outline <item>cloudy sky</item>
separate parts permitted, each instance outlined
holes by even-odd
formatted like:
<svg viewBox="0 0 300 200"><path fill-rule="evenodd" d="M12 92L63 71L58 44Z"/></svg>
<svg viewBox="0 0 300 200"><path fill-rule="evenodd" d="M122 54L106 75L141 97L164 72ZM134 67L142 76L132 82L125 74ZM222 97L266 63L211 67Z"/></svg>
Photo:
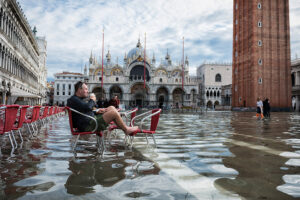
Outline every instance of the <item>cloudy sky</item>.
<svg viewBox="0 0 300 200"><path fill-rule="evenodd" d="M87 62L92 51L100 61L102 42L102 30L104 26L105 38L105 53L110 50L113 61L122 64L124 54L134 48L140 35L142 44L144 46L144 35L147 34L147 55L152 56L154 52L158 65L165 56L167 49L174 63L182 61L182 38L185 38L185 47L184 51L190 62L190 74L194 75L198 66L204 62L231 62L232 56L232 30L233 0L153 0L149 1L139 0L66 0L18 0L31 26L36 26L38 31L37 36L45 36L48 43L47 50L47 56L48 77L52 78L54 73L64 71L81 72ZM300 0L290 0L291 49L292 60L296 57L296 53L300 58Z"/></svg>

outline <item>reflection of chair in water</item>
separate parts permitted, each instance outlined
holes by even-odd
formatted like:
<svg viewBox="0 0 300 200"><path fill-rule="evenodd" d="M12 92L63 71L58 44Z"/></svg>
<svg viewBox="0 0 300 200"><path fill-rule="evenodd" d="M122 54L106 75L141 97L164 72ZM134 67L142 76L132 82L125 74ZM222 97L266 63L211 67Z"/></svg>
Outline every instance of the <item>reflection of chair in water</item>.
<svg viewBox="0 0 300 200"><path fill-rule="evenodd" d="M125 138L126 139L125 141L129 140L130 145L132 148L134 136L139 133L144 133L147 141L147 145L149 144L147 136L149 134L151 135L155 145L156 147L156 143L154 135L158 124L161 111L161 109L154 109L147 112L141 114L133 118L131 123L133 126L133 122L138 119L141 119L138 130ZM150 119L151 117L150 129L143 129L143 125L144 121Z"/></svg>
<svg viewBox="0 0 300 200"><path fill-rule="evenodd" d="M95 173L95 166L94 162L82 162L70 161L69 164L69 168L72 172L72 173L68 178L65 184L65 188L66 188L68 193L71 194L78 195L82 195L87 193L91 193L93 192L93 188L91 188L97 184L95 178L94 179Z"/></svg>
<svg viewBox="0 0 300 200"><path fill-rule="evenodd" d="M103 135L101 131L97 131L98 125L98 123L96 119L95 118L88 115L82 113L74 109L67 107L64 108L68 111L70 128L72 133L72 135L77 135L77 137L73 147L73 152L75 152L75 149L77 145L79 138L82 135L86 135L95 134L97 138L98 152L102 154L103 154L105 148L104 143ZM80 115L90 118L92 120L94 120L96 125L95 126L94 130L93 130L89 132L80 132L78 129L74 128L72 118L72 112L73 112Z"/></svg>
<svg viewBox="0 0 300 200"><path fill-rule="evenodd" d="M88 193L93 193L94 191L93 186L98 185L105 187L110 187L122 180L125 179L125 169L126 165L122 159L122 163L118 162L121 167L112 168L112 165L117 164L115 160L111 160L106 162L90 161L80 162L72 160L69 163L69 170L73 172L68 178L65 184L65 189L66 187L68 194L81 195Z"/></svg>

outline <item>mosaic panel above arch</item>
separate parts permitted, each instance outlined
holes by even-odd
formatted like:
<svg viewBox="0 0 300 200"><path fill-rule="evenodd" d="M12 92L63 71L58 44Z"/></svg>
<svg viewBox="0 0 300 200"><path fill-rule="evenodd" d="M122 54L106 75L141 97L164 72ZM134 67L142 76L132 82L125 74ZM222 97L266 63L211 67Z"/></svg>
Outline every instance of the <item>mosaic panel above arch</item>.
<svg viewBox="0 0 300 200"><path fill-rule="evenodd" d="M102 74L102 69L100 68L99 68L95 70L94 75L97 76L101 76ZM103 75L106 75L106 71L104 68L103 71Z"/></svg>
<svg viewBox="0 0 300 200"><path fill-rule="evenodd" d="M167 71L163 69L158 69L155 74L157 76L167 76Z"/></svg>
<svg viewBox="0 0 300 200"><path fill-rule="evenodd" d="M119 68L115 68L111 70L111 74L109 75L114 76L122 76L123 74L123 70L122 70Z"/></svg>
<svg viewBox="0 0 300 200"><path fill-rule="evenodd" d="M180 77L181 75L181 70L174 70L172 73L172 77Z"/></svg>

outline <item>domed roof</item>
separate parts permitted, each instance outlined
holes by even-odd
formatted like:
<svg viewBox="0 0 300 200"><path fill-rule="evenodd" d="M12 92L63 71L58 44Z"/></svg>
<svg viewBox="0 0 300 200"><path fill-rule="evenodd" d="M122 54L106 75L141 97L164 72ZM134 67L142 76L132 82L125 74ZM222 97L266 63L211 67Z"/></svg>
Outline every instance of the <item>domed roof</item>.
<svg viewBox="0 0 300 200"><path fill-rule="evenodd" d="M138 55L141 55L143 58L144 52L144 50L142 46L141 47L140 39L139 39L137 44L136 47L130 50L127 56L127 58L132 58Z"/></svg>

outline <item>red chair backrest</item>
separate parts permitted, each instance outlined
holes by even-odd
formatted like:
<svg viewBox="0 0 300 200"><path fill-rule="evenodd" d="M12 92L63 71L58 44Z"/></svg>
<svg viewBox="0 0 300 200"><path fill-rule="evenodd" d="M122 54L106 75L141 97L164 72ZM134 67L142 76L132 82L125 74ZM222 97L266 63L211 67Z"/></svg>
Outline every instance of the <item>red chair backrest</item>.
<svg viewBox="0 0 300 200"><path fill-rule="evenodd" d="M32 116L32 122L34 122L38 120L40 115L40 110L41 106L35 106L33 107Z"/></svg>
<svg viewBox="0 0 300 200"><path fill-rule="evenodd" d="M136 113L138 109L139 108L134 108L130 111L135 111L131 113L130 124L130 126L133 126L134 124L134 120L132 120L136 115Z"/></svg>
<svg viewBox="0 0 300 200"><path fill-rule="evenodd" d="M5 134L3 133L11 131L15 122L16 122L19 105L6 105L4 109L4 119L0 119L3 120L3 129L1 126L0 130L0 134Z"/></svg>
<svg viewBox="0 0 300 200"><path fill-rule="evenodd" d="M57 105L54 110L54 113L52 114L57 114L58 109Z"/></svg>
<svg viewBox="0 0 300 200"><path fill-rule="evenodd" d="M48 108L48 106L44 106L43 115L42 113L41 119L45 119L43 118L47 117L48 111L49 106Z"/></svg>
<svg viewBox="0 0 300 200"><path fill-rule="evenodd" d="M76 132L73 127L72 114L72 112L69 107L66 106L65 108L68 112L69 121L71 132L74 136L76 133Z"/></svg>
<svg viewBox="0 0 300 200"><path fill-rule="evenodd" d="M26 117L27 108L30 106L26 105L24 106L20 106L19 112L20 111L18 118L19 117L17 121L17 123L15 127L16 128L18 129L22 127L25 120L25 115Z"/></svg>
<svg viewBox="0 0 300 200"><path fill-rule="evenodd" d="M154 114L151 118L151 123L150 130L152 131L156 131L156 130L159 120L161 109L153 109L152 112L153 113L160 111L160 112L155 115Z"/></svg>
<svg viewBox="0 0 300 200"><path fill-rule="evenodd" d="M52 105L49 109L48 116L47 114L48 117L52 115L53 113L53 107Z"/></svg>

